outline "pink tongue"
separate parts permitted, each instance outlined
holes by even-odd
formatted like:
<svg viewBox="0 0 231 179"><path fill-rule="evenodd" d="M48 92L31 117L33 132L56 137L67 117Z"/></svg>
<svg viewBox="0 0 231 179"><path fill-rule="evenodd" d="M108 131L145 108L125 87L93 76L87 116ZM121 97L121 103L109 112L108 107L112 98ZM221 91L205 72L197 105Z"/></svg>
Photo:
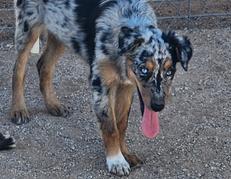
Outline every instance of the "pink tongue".
<svg viewBox="0 0 231 179"><path fill-rule="evenodd" d="M159 132L160 128L159 130L159 124L158 113L150 110L145 106L144 112L142 120L141 128L144 135L149 138L153 138L157 136Z"/></svg>

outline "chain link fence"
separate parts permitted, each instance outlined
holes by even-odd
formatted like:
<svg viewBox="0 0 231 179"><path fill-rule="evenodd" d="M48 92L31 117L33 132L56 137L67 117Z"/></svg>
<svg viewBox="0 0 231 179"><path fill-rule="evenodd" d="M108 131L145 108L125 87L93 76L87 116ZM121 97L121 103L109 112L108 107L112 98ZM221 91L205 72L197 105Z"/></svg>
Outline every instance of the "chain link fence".
<svg viewBox="0 0 231 179"><path fill-rule="evenodd" d="M157 16L159 20L160 27L166 29L182 29L189 28L187 29L200 28L218 28L227 27L231 25L231 0L218 0L220 1L214 0L150 0L150 2L153 6L156 12ZM7 40L12 40L14 32L14 21L15 23L14 15L13 0L0 0L0 41Z"/></svg>
<svg viewBox="0 0 231 179"><path fill-rule="evenodd" d="M214 0L152 0L151 2L156 12L160 24L162 28L167 29L182 29L186 28L190 29L197 28L217 28L230 27L231 23L231 0L218 0L220 1Z"/></svg>

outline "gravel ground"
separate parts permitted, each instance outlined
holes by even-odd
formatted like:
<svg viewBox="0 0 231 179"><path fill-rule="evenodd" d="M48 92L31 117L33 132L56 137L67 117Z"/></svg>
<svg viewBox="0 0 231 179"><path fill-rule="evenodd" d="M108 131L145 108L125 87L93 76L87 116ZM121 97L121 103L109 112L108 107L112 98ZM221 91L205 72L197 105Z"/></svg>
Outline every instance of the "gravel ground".
<svg viewBox="0 0 231 179"><path fill-rule="evenodd" d="M184 33L190 37L194 46L194 56L191 62L189 72L185 73L178 65L178 72L174 82L173 96L172 100L160 115L161 134L153 140L144 138L139 129L141 118L137 96L135 99L130 118L127 139L130 149L139 155L146 162L139 168L135 168L128 178L134 179L143 178L147 179L160 178L183 178L206 178L210 179L217 178L226 179L230 178L231 174L231 90L231 27L221 29L184 31L179 33ZM9 121L9 111L11 91L11 76L15 55L11 43L0 50L0 97L1 101L0 108L0 132L8 131L17 139L17 148L9 151L0 152L0 179L19 178L44 178L64 179L85 178L115 178L106 169L104 151L98 128L97 120L91 108L91 96L87 78L88 66L73 54L67 52L57 67L54 82L58 95L63 103L73 106L74 112L69 118L53 117L47 114L38 86L38 76L35 66L38 56L33 56L28 65L26 83L26 94L27 104L33 120L28 124L19 127Z"/></svg>

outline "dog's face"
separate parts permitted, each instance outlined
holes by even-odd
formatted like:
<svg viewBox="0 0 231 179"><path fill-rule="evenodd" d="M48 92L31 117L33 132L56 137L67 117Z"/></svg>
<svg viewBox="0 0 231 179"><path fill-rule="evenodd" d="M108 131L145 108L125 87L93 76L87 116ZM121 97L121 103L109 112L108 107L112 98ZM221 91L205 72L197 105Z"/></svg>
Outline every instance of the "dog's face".
<svg viewBox="0 0 231 179"><path fill-rule="evenodd" d="M188 68L188 63L192 55L192 49L190 41L185 37L176 35L175 32L163 33L158 29L154 28L152 25L143 29L134 28L122 27L119 39L119 46L121 53L126 55L129 61L129 67L133 77L134 77L137 85L141 101L147 107L152 110L157 112L162 110L164 108L166 99L170 93L170 87L176 71L176 65L179 61L186 72Z"/></svg>

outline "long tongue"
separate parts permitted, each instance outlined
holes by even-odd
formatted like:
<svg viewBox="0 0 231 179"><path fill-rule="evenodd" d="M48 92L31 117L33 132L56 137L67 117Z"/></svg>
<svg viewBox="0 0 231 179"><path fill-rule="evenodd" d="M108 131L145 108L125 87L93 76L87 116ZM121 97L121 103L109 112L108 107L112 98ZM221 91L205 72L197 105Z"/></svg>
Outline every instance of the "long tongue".
<svg viewBox="0 0 231 179"><path fill-rule="evenodd" d="M160 130L159 125L158 112L156 112L149 110L145 105L144 110L144 112L142 120L141 128L144 135L149 138L153 138L157 136Z"/></svg>

